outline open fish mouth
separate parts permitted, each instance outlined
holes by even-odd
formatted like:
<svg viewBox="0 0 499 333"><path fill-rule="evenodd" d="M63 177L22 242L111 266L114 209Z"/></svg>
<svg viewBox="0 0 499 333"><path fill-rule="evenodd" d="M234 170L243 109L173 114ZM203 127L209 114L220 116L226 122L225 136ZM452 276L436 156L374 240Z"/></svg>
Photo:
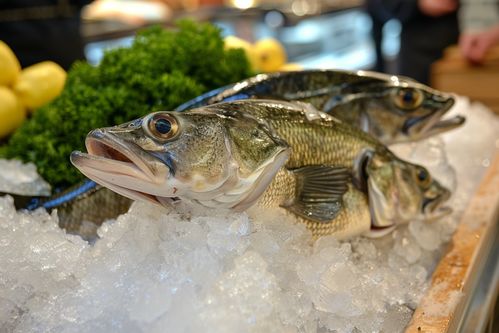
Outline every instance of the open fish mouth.
<svg viewBox="0 0 499 333"><path fill-rule="evenodd" d="M440 133L446 131L456 128L460 126L465 122L465 118L462 116L458 115L451 118L447 119L440 120L434 124L433 125L429 130L429 131L436 132Z"/></svg>
<svg viewBox="0 0 499 333"><path fill-rule="evenodd" d="M165 193L164 183L170 172L169 168L155 158L141 150L138 146L121 140L111 133L95 130L88 135L85 143L88 153L76 151L72 152L70 159L73 165L79 169L83 174L97 183L125 196L135 200L144 200L156 203L160 203L165 199L157 197L163 197Z"/></svg>
<svg viewBox="0 0 499 333"><path fill-rule="evenodd" d="M437 221L441 219L446 216L450 215L453 211L451 207L447 206L439 206L434 210L425 214L424 219L425 222L430 222Z"/></svg>
<svg viewBox="0 0 499 333"><path fill-rule="evenodd" d="M427 221L432 221L437 220L452 213L452 207L444 205L450 197L450 192L446 192L440 196L432 199L424 198L423 205L422 209L425 217L423 218Z"/></svg>
<svg viewBox="0 0 499 333"><path fill-rule="evenodd" d="M465 121L465 117L459 115L446 119L441 118L451 109L454 104L454 98L449 97L442 108L436 111L423 116L409 118L405 123L402 130L407 134L418 139L421 139L443 133L461 126Z"/></svg>

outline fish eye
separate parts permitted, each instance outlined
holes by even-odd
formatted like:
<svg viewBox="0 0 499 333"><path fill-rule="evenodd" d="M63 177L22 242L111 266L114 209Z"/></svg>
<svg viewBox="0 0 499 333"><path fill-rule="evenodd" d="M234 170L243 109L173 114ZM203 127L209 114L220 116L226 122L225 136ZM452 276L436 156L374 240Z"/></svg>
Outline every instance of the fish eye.
<svg viewBox="0 0 499 333"><path fill-rule="evenodd" d="M178 134L179 126L177 120L172 115L163 113L157 113L150 118L148 122L148 127L149 131L156 139L163 140L169 140L173 138Z"/></svg>
<svg viewBox="0 0 499 333"><path fill-rule="evenodd" d="M429 185L431 181L431 177L428 171L424 168L420 167L421 168L418 168L416 175L418 183L423 186L427 186Z"/></svg>
<svg viewBox="0 0 499 333"><path fill-rule="evenodd" d="M424 97L423 92L417 89L411 88L396 88L393 93L393 100L395 105L399 108L405 110L412 110L418 107L422 104Z"/></svg>

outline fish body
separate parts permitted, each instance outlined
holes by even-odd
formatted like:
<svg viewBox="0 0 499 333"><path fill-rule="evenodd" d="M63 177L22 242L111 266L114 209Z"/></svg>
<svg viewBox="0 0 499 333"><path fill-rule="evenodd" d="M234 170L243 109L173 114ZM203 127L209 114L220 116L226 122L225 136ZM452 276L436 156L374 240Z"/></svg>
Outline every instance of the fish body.
<svg viewBox="0 0 499 333"><path fill-rule="evenodd" d="M388 232L398 223L442 213L442 204L449 198L449 192L433 179L424 167L400 160L375 138L306 103L268 100L244 100L217 104L181 112L157 112L119 126L94 130L87 136L86 143L88 154L74 151L70 160L83 174L100 184L131 199L148 201L167 206L178 199L209 208L242 211L254 205L266 207L282 207L305 223L315 236L332 235L341 238L363 233Z"/></svg>
<svg viewBox="0 0 499 333"><path fill-rule="evenodd" d="M385 144L418 140L456 128L464 123L464 118L460 116L445 120L440 119L454 105L454 98L449 94L443 93L410 79L398 76L366 71L353 72L337 70L307 70L294 72L281 72L259 75L231 85L209 92L179 106L176 110L180 111L221 102L249 99L269 99L308 102L316 108L363 130L374 136Z"/></svg>

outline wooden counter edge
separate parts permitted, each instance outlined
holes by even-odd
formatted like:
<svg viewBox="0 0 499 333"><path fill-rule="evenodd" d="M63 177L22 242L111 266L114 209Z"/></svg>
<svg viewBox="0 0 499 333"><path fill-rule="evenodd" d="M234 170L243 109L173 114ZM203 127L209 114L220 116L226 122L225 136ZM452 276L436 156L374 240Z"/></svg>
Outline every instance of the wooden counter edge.
<svg viewBox="0 0 499 333"><path fill-rule="evenodd" d="M405 331L406 333L435 332L456 332L461 322L462 317L470 298L477 279L485 260L484 255L489 249L494 239L499 213L499 154L496 154L494 160L487 171L462 217L461 222L452 238L450 246L433 273L431 285L421 301Z"/></svg>

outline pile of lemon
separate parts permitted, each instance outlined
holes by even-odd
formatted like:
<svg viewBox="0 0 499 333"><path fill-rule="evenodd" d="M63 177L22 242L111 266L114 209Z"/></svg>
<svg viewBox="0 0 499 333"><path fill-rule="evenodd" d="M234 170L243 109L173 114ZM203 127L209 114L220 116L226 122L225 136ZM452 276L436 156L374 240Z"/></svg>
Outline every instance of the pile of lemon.
<svg viewBox="0 0 499 333"><path fill-rule="evenodd" d="M229 49L234 48L238 48L243 49L250 63L253 70L257 72L269 72L282 71L301 70L302 68L299 64L293 63L287 63L287 57L286 52L282 44L276 38L266 38L258 40L254 45L245 40L235 36L228 36L224 38L225 47Z"/></svg>
<svg viewBox="0 0 499 333"><path fill-rule="evenodd" d="M60 94L64 86L66 78L66 73L63 68L51 61L44 61L22 69L18 60L10 48L4 42L0 41L0 139L9 135L23 123L29 113L46 104L52 100Z"/></svg>

